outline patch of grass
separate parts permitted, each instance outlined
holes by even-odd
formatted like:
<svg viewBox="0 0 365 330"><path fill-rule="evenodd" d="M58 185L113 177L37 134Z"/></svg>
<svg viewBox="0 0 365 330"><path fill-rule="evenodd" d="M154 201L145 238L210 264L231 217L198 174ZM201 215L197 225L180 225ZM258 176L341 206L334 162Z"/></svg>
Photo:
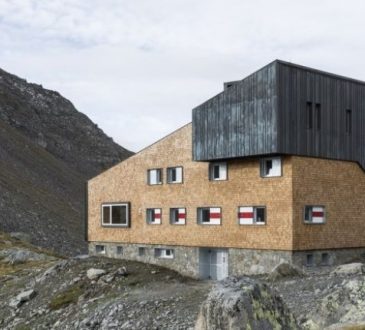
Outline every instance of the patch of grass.
<svg viewBox="0 0 365 330"><path fill-rule="evenodd" d="M365 324L361 324L363 325L356 325L346 326L342 329L347 330L365 330Z"/></svg>
<svg viewBox="0 0 365 330"><path fill-rule="evenodd" d="M22 324L17 325L15 328L15 330L32 330L32 328L28 325L22 323Z"/></svg>
<svg viewBox="0 0 365 330"><path fill-rule="evenodd" d="M49 308L52 310L57 310L61 308L65 307L71 304L77 303L78 299L82 294L84 292L83 288L81 284L75 284L64 291L58 294L53 298L49 304Z"/></svg>

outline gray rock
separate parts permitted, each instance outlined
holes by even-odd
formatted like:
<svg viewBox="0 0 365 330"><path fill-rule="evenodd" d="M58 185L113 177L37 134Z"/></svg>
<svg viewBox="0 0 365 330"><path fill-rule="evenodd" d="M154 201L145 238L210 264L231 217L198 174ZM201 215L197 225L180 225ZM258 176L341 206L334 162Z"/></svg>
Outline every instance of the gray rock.
<svg viewBox="0 0 365 330"><path fill-rule="evenodd" d="M124 266L120 267L115 273L115 275L120 276L127 276L128 274L127 268Z"/></svg>
<svg viewBox="0 0 365 330"><path fill-rule="evenodd" d="M29 250L25 250L21 249L11 248L12 249L7 249L0 251L0 257L2 257L3 261L7 262L11 264L17 264L24 263L30 261L39 261L43 260L52 259L52 258L44 254L37 253Z"/></svg>
<svg viewBox="0 0 365 330"><path fill-rule="evenodd" d="M9 306L12 307L18 308L25 302L29 301L35 297L37 292L32 289L26 291L25 291L24 291L18 294L15 298L10 301Z"/></svg>
<svg viewBox="0 0 365 330"><path fill-rule="evenodd" d="M253 330L290 329L294 330L299 328L294 317L284 304L280 297L273 292L268 286L256 280L249 278L243 278L239 279L231 277L217 283L208 296L207 300L203 303L195 326L195 330L240 330L249 329Z"/></svg>
<svg viewBox="0 0 365 330"><path fill-rule="evenodd" d="M107 273L106 272L106 271L102 269L91 268L87 270L87 276L90 280L94 280L99 278L101 276Z"/></svg>
<svg viewBox="0 0 365 330"><path fill-rule="evenodd" d="M31 241L31 236L29 234L22 232L11 232L10 234L10 238L11 237L18 240L30 243Z"/></svg>
<svg viewBox="0 0 365 330"><path fill-rule="evenodd" d="M273 269L269 275L269 279L272 280L278 280L283 278L299 276L301 277L305 276L305 273L295 265L287 263L288 262L283 262L274 267Z"/></svg>
<svg viewBox="0 0 365 330"><path fill-rule="evenodd" d="M365 272L365 265L361 263L349 263L351 264L347 264L341 265L335 268L332 272L332 274L337 275L347 275L364 274Z"/></svg>

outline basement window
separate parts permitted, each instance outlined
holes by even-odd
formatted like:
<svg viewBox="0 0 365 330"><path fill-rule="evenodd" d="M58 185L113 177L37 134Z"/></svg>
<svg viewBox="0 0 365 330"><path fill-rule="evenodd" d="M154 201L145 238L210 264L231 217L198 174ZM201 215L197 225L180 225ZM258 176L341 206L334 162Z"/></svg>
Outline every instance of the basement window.
<svg viewBox="0 0 365 330"><path fill-rule="evenodd" d="M170 208L170 224L179 225L185 225L186 221L186 209L184 208Z"/></svg>
<svg viewBox="0 0 365 330"><path fill-rule="evenodd" d="M238 220L240 225L264 225L266 222L266 208L263 206L245 206L243 207L239 207L238 214Z"/></svg>
<svg viewBox="0 0 365 330"><path fill-rule="evenodd" d="M156 248L155 251L155 258L168 259L173 259L174 257L174 250L172 249Z"/></svg>
<svg viewBox="0 0 365 330"><path fill-rule="evenodd" d="M282 175L282 170L281 157L272 157L270 158L264 158L260 160L260 167L261 177L277 177Z"/></svg>
<svg viewBox="0 0 365 330"><path fill-rule="evenodd" d="M162 169L149 169L147 172L147 181L149 185L157 185L162 184Z"/></svg>
<svg viewBox="0 0 365 330"><path fill-rule="evenodd" d="M104 245L96 245L95 248L95 252L98 254L106 254L106 250Z"/></svg>
<svg viewBox="0 0 365 330"><path fill-rule="evenodd" d="M325 223L325 207L323 206L318 206L307 205L304 209L304 222L310 224L321 224Z"/></svg>
<svg viewBox="0 0 365 330"><path fill-rule="evenodd" d="M213 181L218 181L227 180L227 163L223 162L219 162L221 163L210 163L209 166L209 179Z"/></svg>
<svg viewBox="0 0 365 330"><path fill-rule="evenodd" d="M116 251L117 255L123 255L123 247L121 246L117 246Z"/></svg>
<svg viewBox="0 0 365 330"><path fill-rule="evenodd" d="M138 256L143 257L141 256L145 256L146 252L146 248L144 247L139 247L138 250Z"/></svg>
<svg viewBox="0 0 365 330"><path fill-rule="evenodd" d="M312 254L307 254L306 257L306 266L310 267L314 266L314 255Z"/></svg>
<svg viewBox="0 0 365 330"><path fill-rule="evenodd" d="M221 223L221 208L217 207L201 207L197 209L197 216L198 224L207 225L220 225Z"/></svg>
<svg viewBox="0 0 365 330"><path fill-rule="evenodd" d="M326 266L330 265L329 264L329 254L327 253L322 253L321 256L321 265Z"/></svg>
<svg viewBox="0 0 365 330"><path fill-rule="evenodd" d="M102 204L102 225L105 226L109 226L128 227L129 225L129 203L120 203L116 204Z"/></svg>
<svg viewBox="0 0 365 330"><path fill-rule="evenodd" d="M161 224L162 212L161 208L148 208L146 211L146 220L147 224Z"/></svg>
<svg viewBox="0 0 365 330"><path fill-rule="evenodd" d="M183 181L183 167L171 167L167 168L167 183L182 183Z"/></svg>

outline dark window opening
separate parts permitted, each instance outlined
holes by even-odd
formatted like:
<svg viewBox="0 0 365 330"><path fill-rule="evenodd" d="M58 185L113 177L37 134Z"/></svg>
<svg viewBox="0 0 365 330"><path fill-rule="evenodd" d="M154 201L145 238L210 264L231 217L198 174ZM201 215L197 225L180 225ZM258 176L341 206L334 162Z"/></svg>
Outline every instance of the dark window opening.
<svg viewBox="0 0 365 330"><path fill-rule="evenodd" d="M346 132L347 134L351 134L352 130L352 112L349 108L347 111L346 109Z"/></svg>
<svg viewBox="0 0 365 330"><path fill-rule="evenodd" d="M320 130L321 128L321 104L317 103L315 106L316 112L316 126L317 130Z"/></svg>
<svg viewBox="0 0 365 330"><path fill-rule="evenodd" d="M256 213L256 217L255 221L259 223L265 223L265 208L263 207L258 207L256 208L255 209Z"/></svg>
<svg viewBox="0 0 365 330"><path fill-rule="evenodd" d="M210 222L210 209L208 208L206 209L201 209L201 221L204 222Z"/></svg>
<svg viewBox="0 0 365 330"><path fill-rule="evenodd" d="M307 254L306 257L306 265L310 267L310 266L314 266L314 255L312 254Z"/></svg>
<svg viewBox="0 0 365 330"><path fill-rule="evenodd" d="M218 165L214 165L213 168L213 178L215 179L219 179L220 177L220 166Z"/></svg>
<svg viewBox="0 0 365 330"><path fill-rule="evenodd" d="M324 265L329 265L329 254L327 253L322 253L321 258L321 264Z"/></svg>
<svg viewBox="0 0 365 330"><path fill-rule="evenodd" d="M117 246L117 253L118 255L122 255L123 253L123 247L121 246Z"/></svg>
<svg viewBox="0 0 365 330"><path fill-rule="evenodd" d="M313 115L312 102L307 102L306 108L307 118L307 129L312 129L313 127Z"/></svg>
<svg viewBox="0 0 365 330"><path fill-rule="evenodd" d="M265 163L265 175L269 175L271 170L273 166L273 164L272 160L266 160Z"/></svg>
<svg viewBox="0 0 365 330"><path fill-rule="evenodd" d="M144 256L146 252L146 251L145 247L139 247L138 250L138 255L140 256Z"/></svg>

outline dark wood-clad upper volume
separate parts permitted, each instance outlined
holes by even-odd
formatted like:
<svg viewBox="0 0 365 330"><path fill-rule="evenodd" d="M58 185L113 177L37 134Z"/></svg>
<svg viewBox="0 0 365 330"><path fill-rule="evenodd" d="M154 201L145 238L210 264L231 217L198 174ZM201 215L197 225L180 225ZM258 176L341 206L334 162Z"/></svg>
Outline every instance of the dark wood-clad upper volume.
<svg viewBox="0 0 365 330"><path fill-rule="evenodd" d="M193 109L193 160L206 161L243 157L279 154L286 154L355 161L365 168L365 82L360 81L281 61L276 60L241 81L226 83L224 91Z"/></svg>

